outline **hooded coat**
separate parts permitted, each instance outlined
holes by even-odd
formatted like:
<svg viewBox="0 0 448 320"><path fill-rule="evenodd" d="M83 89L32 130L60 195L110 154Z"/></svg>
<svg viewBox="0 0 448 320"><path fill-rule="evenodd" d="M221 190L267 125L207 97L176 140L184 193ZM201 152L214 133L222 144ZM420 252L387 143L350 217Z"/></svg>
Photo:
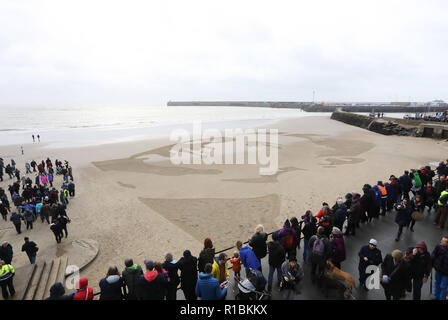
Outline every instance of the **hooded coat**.
<svg viewBox="0 0 448 320"><path fill-rule="evenodd" d="M344 261L346 258L346 254L345 245L342 232L338 234L332 234L332 238L331 242L332 246L332 260L339 263Z"/></svg>
<svg viewBox="0 0 448 320"><path fill-rule="evenodd" d="M240 253L241 262L245 267L246 271L250 270L248 269L250 268L254 269L258 269L262 266L260 262L253 251L247 246L245 246L241 248Z"/></svg>
<svg viewBox="0 0 448 320"><path fill-rule="evenodd" d="M272 241L268 243L269 258L268 256L268 259L269 265L275 268L280 268L282 264L285 260L285 256L286 256L285 250L278 241Z"/></svg>
<svg viewBox="0 0 448 320"><path fill-rule="evenodd" d="M119 275L111 275L107 277L100 280L99 285L101 291L100 300L123 300L123 296L122 289L124 285L123 280Z"/></svg>
<svg viewBox="0 0 448 320"><path fill-rule="evenodd" d="M74 296L74 292L73 294L65 295L65 290L62 284L63 283L57 282L53 284L50 289L50 296L44 300L57 300L61 301L68 300L73 300Z"/></svg>
<svg viewBox="0 0 448 320"><path fill-rule="evenodd" d="M142 269L138 264L134 264L133 266L125 268L122 273L123 284L127 287L127 300L136 300L137 296L137 284L139 277L144 274L143 273Z"/></svg>
<svg viewBox="0 0 448 320"><path fill-rule="evenodd" d="M188 290L196 287L196 283L198 278L197 265L197 258L191 255L191 254L188 250L188 253L184 252L184 256L178 261L178 266L180 271L181 271L180 275L181 287L184 290Z"/></svg>
<svg viewBox="0 0 448 320"><path fill-rule="evenodd" d="M11 263L13 256L13 251L12 246L8 243L6 247L0 246L0 260L2 260L7 264L11 264Z"/></svg>
<svg viewBox="0 0 448 320"><path fill-rule="evenodd" d="M411 278L414 279L421 279L425 277L429 277L431 273L432 266L431 265L431 259L430 255L427 251L427 247L424 241L417 243L415 247L420 247L424 249L424 253L415 255L410 255Z"/></svg>
<svg viewBox="0 0 448 320"><path fill-rule="evenodd" d="M197 296L201 298L201 300L220 300L224 297L227 292L227 288L221 288L217 279L213 278L211 274L207 274L201 272L198 279L195 290Z"/></svg>
<svg viewBox="0 0 448 320"><path fill-rule="evenodd" d="M159 273L155 270L151 270L153 271L148 271L143 275L139 277L138 286L139 284L139 291L138 289L139 294L138 299L141 300L163 300L165 295L165 290L167 286L168 282L163 274Z"/></svg>
<svg viewBox="0 0 448 320"><path fill-rule="evenodd" d="M73 300L93 300L94 296L92 287L88 287L88 279L86 278L80 278L77 284L78 292L74 295Z"/></svg>

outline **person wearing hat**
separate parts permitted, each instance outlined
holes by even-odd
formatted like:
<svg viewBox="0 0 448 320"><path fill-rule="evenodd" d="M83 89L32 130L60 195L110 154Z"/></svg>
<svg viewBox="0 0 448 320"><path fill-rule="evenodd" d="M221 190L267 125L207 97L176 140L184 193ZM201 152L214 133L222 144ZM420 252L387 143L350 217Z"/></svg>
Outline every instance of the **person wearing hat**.
<svg viewBox="0 0 448 320"><path fill-rule="evenodd" d="M313 284L318 280L322 279L323 274L325 271L325 265L327 260L331 257L331 253L332 249L331 244L328 238L325 234L325 230L324 227L320 226L317 231L317 234L311 237L309 242L309 246L311 250L311 279Z"/></svg>
<svg viewBox="0 0 448 320"><path fill-rule="evenodd" d="M3 299L8 301L9 295L12 297L15 295L15 291L13 283L13 279L15 272L13 266L6 262L2 260L0 260L0 284L2 291ZM9 294L8 292L9 289Z"/></svg>
<svg viewBox="0 0 448 320"><path fill-rule="evenodd" d="M368 289L365 282L368 276L369 276L366 272L367 266L372 265L379 266L382 262L382 256L381 252L377 247L377 241L374 239L370 239L369 244L362 247L359 252L358 255L360 259L358 268L359 272L359 278L360 286L367 291Z"/></svg>
<svg viewBox="0 0 448 320"><path fill-rule="evenodd" d="M282 275L281 289L282 289L285 300L294 300L296 294L300 294L300 283L304 276L304 272L301 266L297 261L295 257L291 257L288 261L284 261L281 267Z"/></svg>
<svg viewBox="0 0 448 320"><path fill-rule="evenodd" d="M411 270L408 262L403 259L404 258L403 253L399 250L394 250L391 254L387 254L381 266L381 283L384 289L385 295L387 300L399 300L405 290L411 292L412 288L411 277Z"/></svg>
<svg viewBox="0 0 448 320"><path fill-rule="evenodd" d="M144 262L147 271L142 275L140 276L138 281L139 293L138 300L163 300L165 295L165 290L167 287L167 281L162 273L158 273L154 268L154 262L151 260L145 260Z"/></svg>
<svg viewBox="0 0 448 320"><path fill-rule="evenodd" d="M408 225L411 220L411 207L408 203L408 199L403 199L402 203L400 204L396 204L395 206L396 214L395 218L395 222L398 226L398 232L396 238L394 239L398 242L402 233L403 228Z"/></svg>
<svg viewBox="0 0 448 320"><path fill-rule="evenodd" d="M425 242L421 241L414 246L411 250L412 254L409 255L409 260L411 271L411 275L413 291L413 300L421 300L421 290L423 283L426 283L431 273L431 260L430 255L427 250Z"/></svg>
<svg viewBox="0 0 448 320"><path fill-rule="evenodd" d="M197 297L195 291L196 284L198 279L197 264L197 258L193 256L189 250L185 250L183 253L183 257L181 257L177 263L180 271L181 288L183 291L186 300L197 300Z"/></svg>

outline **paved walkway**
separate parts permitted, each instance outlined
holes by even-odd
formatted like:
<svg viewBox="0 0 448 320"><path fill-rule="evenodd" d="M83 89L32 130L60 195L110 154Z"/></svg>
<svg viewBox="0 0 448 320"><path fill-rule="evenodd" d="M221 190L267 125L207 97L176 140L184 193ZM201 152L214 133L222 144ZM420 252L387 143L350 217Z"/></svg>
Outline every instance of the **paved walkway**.
<svg viewBox="0 0 448 320"><path fill-rule="evenodd" d="M395 211L391 211L384 216L367 224L361 224L361 228L357 229L356 236L344 237L346 249L347 258L342 264L342 270L352 275L359 287L359 281L358 264L359 260L358 253L361 247L369 242L370 238L375 238L378 242L378 249L380 249L384 258L386 254L398 249L404 253L407 247L413 246L418 242L423 241L427 244L429 253L438 245L443 235L448 235L448 231L440 229L433 225L433 221L435 216L435 212L433 209L430 214L425 210L425 220L416 223L413 232L405 228L399 242L395 242L395 237L399 227L394 223ZM296 300L311 300L326 299L323 293L317 286L311 283L310 273L311 266L307 264L303 265L302 255L303 251L300 249L298 255L298 261L304 267L305 277L302 284L302 293L295 296ZM359 288L354 290L353 295L355 299L362 300L385 300L384 291L381 286L381 290L371 290L367 292ZM238 290L233 280L232 280L228 290L227 300L234 300L234 296L238 293ZM280 292L276 288L276 275L274 275L274 282L272 292L272 300L278 300L283 299ZM430 286L428 282L422 286L422 300L428 300L430 297ZM269 268L267 257L262 260L263 275L267 278ZM332 290L328 299L337 299L336 291ZM183 292L178 289L178 299L184 300ZM412 300L412 293L406 293L405 300ZM230 270L231 279L233 279L233 272ZM245 275L244 269L240 274Z"/></svg>

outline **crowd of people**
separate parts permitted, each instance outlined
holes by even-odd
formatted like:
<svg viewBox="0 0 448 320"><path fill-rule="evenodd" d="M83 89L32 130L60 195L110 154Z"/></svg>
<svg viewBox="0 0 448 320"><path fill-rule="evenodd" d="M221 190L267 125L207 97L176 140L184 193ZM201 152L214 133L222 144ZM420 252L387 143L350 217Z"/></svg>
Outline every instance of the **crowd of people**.
<svg viewBox="0 0 448 320"><path fill-rule="evenodd" d="M13 158L5 167L4 159L0 158L0 177L2 177L4 168L12 180L11 170L18 179L8 186L9 197L4 189L0 187L0 212L5 223L12 222L18 235L22 233L22 222L26 227L27 231L33 229L33 225L39 219L48 225L55 238L57 243L61 243L63 237L68 238L67 224L71 222L66 211L69 199L75 196L75 187L72 169L67 160L63 162L56 159L54 163L48 158L38 163L34 160L25 163L26 174L21 176ZM15 293L12 281L15 270L11 265L13 254L13 247L5 240L0 248L0 260L3 264L0 273L0 285L2 289L3 299L7 299ZM35 263L38 249L37 244L25 236L22 251L27 254L31 264ZM61 187L57 191L54 175L62 177ZM32 180L29 175L37 173Z"/></svg>
<svg viewBox="0 0 448 320"><path fill-rule="evenodd" d="M433 170L429 166L404 171L401 176L390 175L388 182L379 181L374 185L365 184L362 188L362 193L352 192L337 198L333 207L324 202L316 215L309 210L299 220L295 217L286 220L282 228L273 233L270 242L262 225L258 225L246 245L239 241L234 244L236 249L230 258L225 252L217 253L210 238L204 239L204 248L196 258L188 249L177 262L171 253L166 254L164 263L145 259L143 268L131 259L124 260L124 269L120 273L117 266L111 266L100 283L100 300L175 300L178 287L183 291L186 300L225 300L230 281L229 269L233 270L235 280L241 293L238 298L250 297L247 293L265 289L267 297L273 292L275 272L277 277L276 290L282 291L284 299L293 299L301 292L305 275L303 265L309 263L311 283L320 287L327 276L328 264L339 270L343 269L343 263L346 259L345 241L356 234L358 228L395 211L395 222L398 226L395 241L399 241L405 227L412 231L425 216L425 212L435 211L434 225L444 230L448 211L448 160ZM394 250L384 256L376 239L372 239L359 249L359 286L366 291L371 289L366 281L376 268L380 270L382 287L387 300L403 298L406 291L411 292L414 300L421 300L421 288L435 268L433 299L445 300L448 286L448 237L444 236L431 253L423 240L408 248L404 251ZM62 283L54 283L49 300L93 300L95 295L86 278L80 278L74 291L66 295ZM248 282L241 281L242 265L247 279L254 276L264 279L263 271L268 275L268 280L261 281L263 289L247 289ZM268 256L269 271L263 270L261 260ZM302 239L303 256L298 257Z"/></svg>

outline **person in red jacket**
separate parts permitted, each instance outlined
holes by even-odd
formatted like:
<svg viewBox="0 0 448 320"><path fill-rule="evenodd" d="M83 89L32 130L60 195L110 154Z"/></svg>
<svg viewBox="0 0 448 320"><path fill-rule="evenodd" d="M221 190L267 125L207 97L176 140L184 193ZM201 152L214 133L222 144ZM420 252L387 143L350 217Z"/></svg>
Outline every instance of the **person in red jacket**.
<svg viewBox="0 0 448 320"><path fill-rule="evenodd" d="M73 300L93 300L94 296L92 287L88 287L88 279L86 278L80 278L76 284L76 288L77 292L73 298Z"/></svg>

